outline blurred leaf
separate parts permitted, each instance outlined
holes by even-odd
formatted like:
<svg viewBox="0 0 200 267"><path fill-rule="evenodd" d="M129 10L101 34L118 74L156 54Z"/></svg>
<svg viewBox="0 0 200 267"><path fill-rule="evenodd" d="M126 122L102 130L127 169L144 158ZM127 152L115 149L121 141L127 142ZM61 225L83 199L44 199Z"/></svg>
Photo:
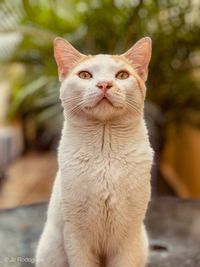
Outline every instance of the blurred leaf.
<svg viewBox="0 0 200 267"><path fill-rule="evenodd" d="M19 92L14 101L12 107L11 114L17 113L16 112L24 103L28 98L28 97L32 97L32 96L43 88L49 81L48 77L43 77L43 76L37 79L38 80L33 81L23 88L21 88L20 92Z"/></svg>

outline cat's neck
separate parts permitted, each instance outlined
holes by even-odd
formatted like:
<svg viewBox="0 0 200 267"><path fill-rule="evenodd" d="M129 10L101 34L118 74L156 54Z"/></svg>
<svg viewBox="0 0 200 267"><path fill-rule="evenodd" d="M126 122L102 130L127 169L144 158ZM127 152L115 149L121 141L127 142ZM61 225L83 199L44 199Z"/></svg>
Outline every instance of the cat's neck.
<svg viewBox="0 0 200 267"><path fill-rule="evenodd" d="M118 151L132 145L137 145L143 143L148 140L145 125L142 119L140 121L134 122L127 122L123 121L103 123L98 122L90 122L86 123L86 122L78 124L67 121L64 122L64 126L62 139L65 144L67 140L72 144L84 149L93 150L103 151L114 150Z"/></svg>

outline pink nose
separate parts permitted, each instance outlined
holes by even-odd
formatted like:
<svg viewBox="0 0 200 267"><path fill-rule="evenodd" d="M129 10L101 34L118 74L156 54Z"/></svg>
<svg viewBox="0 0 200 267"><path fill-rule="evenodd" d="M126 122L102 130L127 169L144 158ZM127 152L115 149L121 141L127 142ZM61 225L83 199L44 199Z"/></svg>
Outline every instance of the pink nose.
<svg viewBox="0 0 200 267"><path fill-rule="evenodd" d="M105 92L113 86L111 81L104 81L102 82L98 82L96 86L105 93Z"/></svg>

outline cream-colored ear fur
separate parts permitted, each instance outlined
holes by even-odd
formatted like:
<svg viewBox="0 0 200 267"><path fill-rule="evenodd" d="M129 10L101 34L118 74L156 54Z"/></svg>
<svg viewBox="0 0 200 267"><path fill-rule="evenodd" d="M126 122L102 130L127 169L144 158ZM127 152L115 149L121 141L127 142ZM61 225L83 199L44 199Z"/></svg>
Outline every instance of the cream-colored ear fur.
<svg viewBox="0 0 200 267"><path fill-rule="evenodd" d="M148 66L151 58L152 42L150 37L145 37L141 39L126 52L121 56L123 56L128 59L128 60L132 65L139 76L145 81L147 80L148 72Z"/></svg>
<svg viewBox="0 0 200 267"><path fill-rule="evenodd" d="M62 38L58 37L54 40L54 55L56 62L58 66L59 79L61 82L68 73L81 59L85 57L85 56L78 51L68 42Z"/></svg>

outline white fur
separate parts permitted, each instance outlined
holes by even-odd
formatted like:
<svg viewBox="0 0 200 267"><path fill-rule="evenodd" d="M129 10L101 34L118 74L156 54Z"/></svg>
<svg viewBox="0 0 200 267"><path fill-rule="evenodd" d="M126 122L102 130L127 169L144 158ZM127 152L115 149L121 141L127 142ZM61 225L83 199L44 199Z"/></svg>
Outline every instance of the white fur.
<svg viewBox="0 0 200 267"><path fill-rule="evenodd" d="M49 206L47 221L37 249L37 267L95 267L99 266L108 267L144 267L146 263L148 254L148 241L143 223L150 196L150 172L153 154L151 150L143 117L143 105L145 92L139 88L137 78L132 67L124 61L105 55L99 55L90 58L77 65L63 82L61 88L61 100L64 108L65 120L58 155L59 168ZM98 105L97 103L102 96L101 90L96 87L97 81L110 80L115 84L107 93L106 97L110 100L113 106L105 102ZM131 74L127 80L117 80L114 75L121 69L127 69ZM81 80L76 73L82 70L87 70L93 74L93 78L89 80Z"/></svg>

